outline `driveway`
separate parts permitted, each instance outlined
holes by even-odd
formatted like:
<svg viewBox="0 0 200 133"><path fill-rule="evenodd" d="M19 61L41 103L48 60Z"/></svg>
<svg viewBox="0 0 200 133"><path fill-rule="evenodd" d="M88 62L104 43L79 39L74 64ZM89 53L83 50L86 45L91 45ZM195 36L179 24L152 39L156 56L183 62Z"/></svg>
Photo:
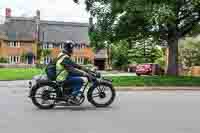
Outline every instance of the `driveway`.
<svg viewBox="0 0 200 133"><path fill-rule="evenodd" d="M128 72L114 71L98 71L104 76L113 76L111 77L118 76L116 77L123 76L136 76L136 74L135 73L131 73L130 71L130 73Z"/></svg>

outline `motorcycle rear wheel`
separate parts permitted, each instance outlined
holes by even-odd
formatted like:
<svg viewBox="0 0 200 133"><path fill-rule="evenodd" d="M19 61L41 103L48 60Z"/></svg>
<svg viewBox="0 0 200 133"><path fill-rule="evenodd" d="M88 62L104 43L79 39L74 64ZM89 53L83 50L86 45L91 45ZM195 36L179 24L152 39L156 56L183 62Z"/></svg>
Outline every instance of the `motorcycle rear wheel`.
<svg viewBox="0 0 200 133"><path fill-rule="evenodd" d="M53 92L56 90L50 85L40 84L32 87L34 87L34 89L32 89L32 95L31 99L33 104L40 109L50 109L54 108L55 104L55 100L51 100L51 103L49 99L49 98L52 92ZM43 90L41 94L40 93L41 97L39 97L37 96L37 92L41 90L42 88ZM39 102L38 99L41 99L42 101L42 103ZM51 91L49 90L45 90L45 88L51 89ZM53 94L56 94L56 96L54 97L58 97L57 96L56 92ZM44 103L45 102L47 103Z"/></svg>

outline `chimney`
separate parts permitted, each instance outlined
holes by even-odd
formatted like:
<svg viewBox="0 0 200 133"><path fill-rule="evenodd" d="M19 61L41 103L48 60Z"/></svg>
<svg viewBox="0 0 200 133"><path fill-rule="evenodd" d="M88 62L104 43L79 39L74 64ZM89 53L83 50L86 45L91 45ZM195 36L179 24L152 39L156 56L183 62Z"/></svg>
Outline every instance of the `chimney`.
<svg viewBox="0 0 200 133"><path fill-rule="evenodd" d="M93 31L94 26L93 22L93 18L91 16L89 19L89 30L92 31Z"/></svg>
<svg viewBox="0 0 200 133"><path fill-rule="evenodd" d="M6 18L11 17L11 8L6 8L5 10L5 14Z"/></svg>
<svg viewBox="0 0 200 133"><path fill-rule="evenodd" d="M40 10L37 10L36 12L36 16L39 20L40 18Z"/></svg>
<svg viewBox="0 0 200 133"><path fill-rule="evenodd" d="M39 43L40 39L40 10L37 10L36 13L36 28L37 40Z"/></svg>

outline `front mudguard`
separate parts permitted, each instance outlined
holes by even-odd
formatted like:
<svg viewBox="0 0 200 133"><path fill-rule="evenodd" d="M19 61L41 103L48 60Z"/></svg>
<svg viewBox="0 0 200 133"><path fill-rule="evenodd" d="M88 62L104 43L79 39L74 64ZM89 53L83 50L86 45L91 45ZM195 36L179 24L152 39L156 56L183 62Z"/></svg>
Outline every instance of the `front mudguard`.
<svg viewBox="0 0 200 133"><path fill-rule="evenodd" d="M41 81L37 81L35 85L32 86L29 92L29 97L31 97L29 98L34 97L34 92L39 88L43 86L49 86L54 88L55 89L58 96L61 96L62 94L61 90L60 90L58 85L54 82L47 80L39 80Z"/></svg>

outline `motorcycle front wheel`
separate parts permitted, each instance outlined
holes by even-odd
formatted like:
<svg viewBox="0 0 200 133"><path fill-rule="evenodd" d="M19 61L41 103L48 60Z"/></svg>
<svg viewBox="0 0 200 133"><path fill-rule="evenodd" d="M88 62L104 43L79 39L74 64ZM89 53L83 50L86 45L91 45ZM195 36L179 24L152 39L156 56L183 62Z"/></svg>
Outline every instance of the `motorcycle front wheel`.
<svg viewBox="0 0 200 133"><path fill-rule="evenodd" d="M97 107L106 107L112 104L115 98L116 93L112 85L112 84L106 82L102 82L102 83L97 84L91 87L88 91L87 95L88 101L92 104Z"/></svg>

